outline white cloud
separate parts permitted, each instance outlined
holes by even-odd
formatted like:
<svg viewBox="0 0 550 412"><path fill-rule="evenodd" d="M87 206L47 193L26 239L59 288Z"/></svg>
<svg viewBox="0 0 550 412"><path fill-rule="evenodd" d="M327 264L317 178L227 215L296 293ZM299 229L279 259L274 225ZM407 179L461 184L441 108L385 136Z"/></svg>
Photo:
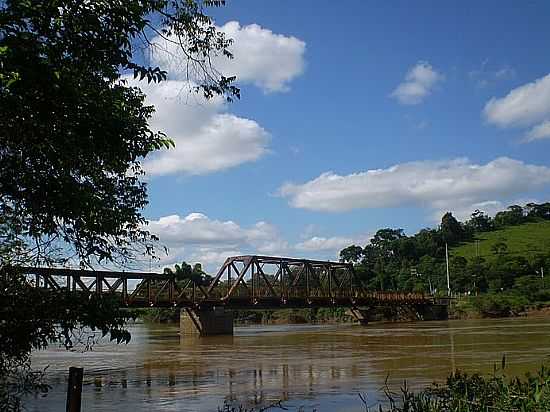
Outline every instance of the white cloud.
<svg viewBox="0 0 550 412"><path fill-rule="evenodd" d="M150 175L186 174L191 175L206 174L226 169L257 160L268 152L269 133L254 120L236 116L227 112L228 107L221 98L217 97L208 101L200 95L193 93L194 85L193 72L187 73L187 58L174 38L166 40L158 36L151 40L151 63L167 70L169 80L158 84L148 84L126 77L130 84L141 88L147 96L147 103L155 106L156 111L150 123L153 129L164 131L176 144L175 149L164 150L148 157L144 163L144 169ZM306 43L294 37L278 34L254 24L243 26L234 21L217 28L235 41L230 48L234 55L232 60L218 55L213 58L213 67L226 76L236 75L240 83L254 84L265 92L287 91L291 81L303 72L305 65L304 56Z"/></svg>
<svg viewBox="0 0 550 412"><path fill-rule="evenodd" d="M546 120L540 124L535 126L527 133L526 133L524 141L527 142L531 142L535 140L548 139L550 138L550 120Z"/></svg>
<svg viewBox="0 0 550 412"><path fill-rule="evenodd" d="M541 78L511 90L505 97L499 98L492 97L485 106L483 112L487 121L500 127L521 126L528 126L550 118L550 74Z"/></svg>
<svg viewBox="0 0 550 412"><path fill-rule="evenodd" d="M244 227L231 220L223 221L212 219L201 213L191 213L186 216L172 215L162 217L156 220L151 220L148 225L147 230L159 237L161 243L169 248L169 256L164 261L175 262L185 259L194 262L200 262L206 264L220 264L229 256L241 254L249 254L257 252L275 254L282 254L289 248L287 242L281 238L276 227L266 222L261 221L249 227Z"/></svg>
<svg viewBox="0 0 550 412"><path fill-rule="evenodd" d="M169 248L167 256L161 256L160 265L165 267L184 260L190 263L202 263L206 270L211 273L216 271L226 258L231 256L253 254L261 254L275 256L298 256L306 258L327 259L334 259L340 250L352 244L366 244L371 235L321 237L312 235L306 226L307 238L296 244L290 244L280 233L276 226L264 221L260 221L246 227L231 220L221 220L213 219L202 213L193 212L185 216L174 214L150 221L146 229L160 238L160 244Z"/></svg>
<svg viewBox="0 0 550 412"><path fill-rule="evenodd" d="M220 97L207 101L203 97L188 94L192 85L184 81L170 80L157 84L147 84L127 79L133 85L139 86L147 96L146 104L154 105L156 110L150 122L151 126L154 130L163 130L175 143L175 148L160 151L147 157L143 164L145 171L150 175L186 174L191 175L205 174L226 169L257 160L268 152L269 134L256 121L224 113L226 106Z"/></svg>
<svg viewBox="0 0 550 412"><path fill-rule="evenodd" d="M550 185L550 167L532 165L502 156L486 164L474 164L466 159L458 159L447 161L422 161L399 164L385 169L375 169L342 176L331 172L327 172L308 182L300 184L287 183L278 190L281 196L288 198L291 206L311 210L327 212L340 212L354 209L411 206L423 206L434 210L468 208L477 203L495 200L506 200Z"/></svg>
<svg viewBox="0 0 550 412"><path fill-rule="evenodd" d="M392 92L391 96L396 98L401 104L412 105L419 104L429 95L430 95L436 85L444 79L444 76L436 71L429 63L420 61L413 67L409 70L405 78L405 81L398 85L396 89Z"/></svg>
<svg viewBox="0 0 550 412"><path fill-rule="evenodd" d="M233 55L233 60L222 56L213 57L212 61L214 68L227 77L235 75L238 83L246 83L253 84L266 92L284 92L290 89L289 83L295 78L303 73L305 66L304 58L306 43L295 37L275 33L256 24L242 26L236 21L231 21L218 28L230 39L235 40L229 48ZM152 58L153 62L168 71L168 75L175 79L188 81L187 64L188 60L182 53L176 39L171 37L168 41L157 36L152 39Z"/></svg>
<svg viewBox="0 0 550 412"><path fill-rule="evenodd" d="M323 251L331 251L338 252L344 248L353 244L357 244L362 246L366 244L370 238L370 236L353 237L346 237L338 236L330 237L314 236L301 242L296 245L296 249L300 251L308 251L312 252Z"/></svg>
<svg viewBox="0 0 550 412"><path fill-rule="evenodd" d="M266 92L275 92L288 91L290 82L296 77L303 73L305 66L304 56L306 45L303 41L293 36L287 36L275 33L256 24L241 26L237 21L231 21L220 27L221 31L225 33L227 38L232 38L234 42L230 49L235 59L218 59L216 63L222 73L236 75L239 82L252 83Z"/></svg>

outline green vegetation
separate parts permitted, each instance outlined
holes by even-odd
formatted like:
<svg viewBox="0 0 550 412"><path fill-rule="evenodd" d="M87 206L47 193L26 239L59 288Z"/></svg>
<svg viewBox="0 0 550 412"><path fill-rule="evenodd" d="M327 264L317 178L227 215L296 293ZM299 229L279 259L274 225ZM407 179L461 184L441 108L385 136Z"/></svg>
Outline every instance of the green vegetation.
<svg viewBox="0 0 550 412"><path fill-rule="evenodd" d="M507 316L520 313L528 309L539 308L550 303L550 284L542 274L550 274L550 203L537 204L531 203L524 207L513 205L491 218L477 209L466 222L458 222L450 212L444 215L438 228L424 229L412 236L406 236L402 229L387 228L379 230L365 247L353 245L342 250L340 254L342 260L354 263L357 273L368 288L375 290L411 291L447 295L445 247L449 248L450 287L453 294L461 297L453 308L453 314L457 316ZM479 254L475 251L479 239Z"/></svg>
<svg viewBox="0 0 550 412"><path fill-rule="evenodd" d="M476 233L474 240L465 243L452 249L450 252L451 256L460 256L469 259L479 256L487 260L494 260L498 255L495 251L495 246L503 242L506 246L506 250L503 252L509 255L524 256L530 260L535 256L550 251L550 221L543 220L539 220L535 222L530 222L515 226L510 226L490 232L486 232Z"/></svg>
<svg viewBox="0 0 550 412"><path fill-rule="evenodd" d="M351 245L340 252L341 260L353 263L358 276L367 288L375 290L423 292L441 296L447 295L445 247L449 247L450 290L456 298L449 315L456 317L500 317L518 315L530 310L550 306L550 207L550 203L538 204L531 203L523 207L515 205L491 218L477 209L468 221L460 222L450 213L445 213L439 227L434 229L424 229L412 236L406 236L402 229L381 228L366 246ZM236 313L237 321L248 323L287 323L345 321L353 320L343 312L335 309L260 311L240 311ZM174 271L183 279L192 278L208 283L209 279L200 271L194 274L190 266L184 263ZM144 316L149 319L160 321L177 319L177 312L147 310ZM476 244L479 239L479 255L476 254Z"/></svg>
<svg viewBox="0 0 550 412"><path fill-rule="evenodd" d="M388 406L379 406L375 409L368 406L364 397L365 411L394 412L486 412L490 411L509 412L545 412L550 410L550 369L542 366L536 375L527 374L524 379L517 377L508 380L505 375L496 371L489 377L484 377L478 374L469 375L465 373L457 372L449 376L445 385L440 386L435 384L431 387L416 393L409 391L405 384L401 389L400 393L395 393L386 388L385 393ZM503 368L505 362L503 357Z"/></svg>
<svg viewBox="0 0 550 412"><path fill-rule="evenodd" d="M93 0L7 0L0 3L0 198L0 410L18 411L21 407L20 395L45 389L30 368L30 351L57 341L68 348L80 342L79 328L95 329L119 341L128 341L130 335L124 329L126 315L106 299L88 299L50 291L44 295L30 286L17 268L21 266L73 263L84 267L96 264L131 264L137 255L154 256L156 238L144 229L146 221L141 212L147 201L147 186L143 179L142 160L154 150L173 147L173 142L161 131L150 129L149 122L155 107L145 105L145 94L137 87L132 87L122 76L131 73L140 80L156 83L164 81L168 74L160 68L147 66L142 56L133 56L154 35L170 38L190 60L188 76L207 99L219 95L228 100L239 97L239 90L231 84L235 77L224 77L209 64L213 55L231 57L228 47L231 43L205 13L207 5L222 6L224 0Z"/></svg>
<svg viewBox="0 0 550 412"><path fill-rule="evenodd" d="M234 313L236 321L242 323L264 324L309 323L344 322L350 322L355 319L348 314L345 308L314 308L312 309L291 309L269 310L258 310L236 311Z"/></svg>

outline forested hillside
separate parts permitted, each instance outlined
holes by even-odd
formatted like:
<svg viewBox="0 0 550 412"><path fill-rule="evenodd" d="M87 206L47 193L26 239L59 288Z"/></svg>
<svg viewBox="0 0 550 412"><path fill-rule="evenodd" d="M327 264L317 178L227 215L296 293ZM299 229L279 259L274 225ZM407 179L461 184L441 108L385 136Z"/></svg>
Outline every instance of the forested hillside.
<svg viewBox="0 0 550 412"><path fill-rule="evenodd" d="M340 255L342 260L354 263L357 273L370 288L378 290L399 290L446 294L447 290L445 248L447 243L449 250L449 266L452 293L473 295L484 294L503 294L512 293L532 302L545 302L550 300L550 286L542 277L543 271L550 275L550 203L538 204L531 203L523 207L514 205L492 217L479 210L474 211L469 220L460 223L450 212L444 215L438 228L424 229L412 236L407 236L402 229L380 229L366 246L353 245L341 250Z"/></svg>

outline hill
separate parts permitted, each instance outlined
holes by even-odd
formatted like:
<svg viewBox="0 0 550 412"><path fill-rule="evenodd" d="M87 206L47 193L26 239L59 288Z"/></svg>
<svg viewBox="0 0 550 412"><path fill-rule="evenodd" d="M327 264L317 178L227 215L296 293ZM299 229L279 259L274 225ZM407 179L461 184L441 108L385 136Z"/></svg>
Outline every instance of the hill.
<svg viewBox="0 0 550 412"><path fill-rule="evenodd" d="M497 243L504 242L507 246L507 254L518 255L522 255L529 259L533 255L550 251L550 221L545 220L512 226L490 232L476 233L475 240L461 245L450 250L450 256L462 256L469 259L478 255L488 260L495 259L495 254L490 248Z"/></svg>

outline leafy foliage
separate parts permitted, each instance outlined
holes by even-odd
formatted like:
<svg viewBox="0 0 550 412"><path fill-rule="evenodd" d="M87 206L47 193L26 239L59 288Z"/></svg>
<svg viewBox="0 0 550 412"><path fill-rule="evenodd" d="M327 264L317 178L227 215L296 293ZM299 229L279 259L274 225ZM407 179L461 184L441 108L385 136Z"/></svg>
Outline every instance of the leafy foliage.
<svg viewBox="0 0 550 412"><path fill-rule="evenodd" d="M18 410L21 406L21 396L28 393L38 392L46 392L48 388L42 381L42 371L31 371L30 358L31 350L43 349L49 345L57 343L68 349L78 348L87 349L92 345L97 337L109 334L110 339L120 343L130 341L130 333L123 328L129 314L120 310L116 299L111 299L107 296L99 297L82 293L67 293L63 291L46 290L29 287L26 279L15 268L3 266L0 272L0 410Z"/></svg>
<svg viewBox="0 0 550 412"><path fill-rule="evenodd" d="M491 377L485 377L478 374L469 375L459 371L449 376L445 385L434 385L426 390L415 393L410 391L405 382L399 394L385 388L385 394L387 399L386 406L379 405L376 409L369 407L365 397L362 398L366 411L375 410L379 412L483 412L490 411L513 412L541 412L550 410L550 370L543 365L536 375L526 374L523 379L518 377L508 380L504 374L496 370ZM505 358L502 359L502 369L505 365Z"/></svg>
<svg viewBox="0 0 550 412"><path fill-rule="evenodd" d="M155 108L144 104L145 97L139 88L129 86L121 76L132 72L135 78L152 83L164 81L168 73L162 68L148 66L139 51L150 46L150 35L158 35L176 44L188 60L189 79L208 99L218 94L230 101L240 96L240 90L232 84L236 77L222 75L210 64L214 55L232 57L227 47L232 43L216 27L206 12L208 6L222 6L225 1L177 0L8 0L0 2L0 175L0 383L0 405L2 409L19 410L21 394L47 389L30 367L29 352L57 342L69 348L80 342L86 347L92 343L82 331L97 331L119 342L127 342L130 336L123 326L127 316L107 298L32 289L17 271L16 266L76 262L85 267L100 263L127 265L138 253L154 256L156 238L144 229L145 219L140 212L147 203L147 189L140 162L153 151L172 147L173 143L162 131L152 130L148 124Z"/></svg>
<svg viewBox="0 0 550 412"><path fill-rule="evenodd" d="M160 82L166 78L166 71L141 64L133 55L140 44L148 45L150 33L176 39L192 66L190 75L207 98L219 94L230 100L240 95L238 89L231 85L232 80L217 73L209 63L211 54L231 55L227 48L232 43L219 32L204 11L204 3L195 1L139 0L82 2L77 0L8 0L0 6L0 126L0 215L20 239L31 239L45 261L51 256L52 248L62 242L64 248L58 256L65 255L69 246L73 251L73 256L86 265L93 259L110 262L118 257L122 263L132 256L136 244L143 245L147 254L154 253L150 243L156 239L142 228L145 221L140 212L147 203L146 185L140 178L143 173L139 162L152 151L174 145L163 132L150 130L148 122L155 108L144 105L144 94L137 88L129 87L121 78L121 73L131 69L135 76L150 82ZM224 3L216 0L207 4L218 6ZM160 21L155 26L151 19Z"/></svg>

